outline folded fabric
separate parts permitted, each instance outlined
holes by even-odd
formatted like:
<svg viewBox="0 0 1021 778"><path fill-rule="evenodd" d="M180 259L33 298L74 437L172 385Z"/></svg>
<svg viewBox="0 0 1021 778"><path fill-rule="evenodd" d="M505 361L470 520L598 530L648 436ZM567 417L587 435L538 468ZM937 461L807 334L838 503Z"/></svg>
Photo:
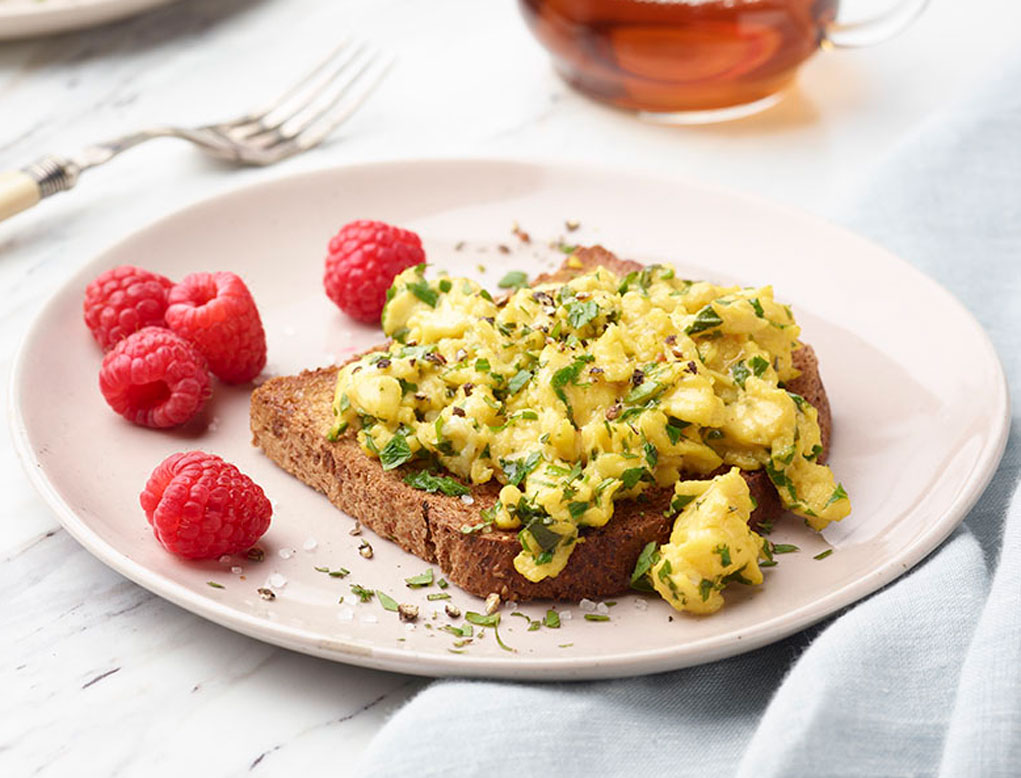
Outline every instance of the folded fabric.
<svg viewBox="0 0 1021 778"><path fill-rule="evenodd" d="M522 775L819 776L1018 776L1021 771L1021 500L1014 497L1021 460L1016 413L1007 452L991 484L965 522L942 547L906 576L824 624L773 645L729 660L650 677L579 684L436 681L396 713L369 745L357 774L365 776ZM1021 60L980 93L929 124L882 165L869 188L842 217L849 226L887 246L947 286L984 324L998 349L1014 393L1021 384L1021 94ZM967 362L967 355L948 354L946 359Z"/></svg>

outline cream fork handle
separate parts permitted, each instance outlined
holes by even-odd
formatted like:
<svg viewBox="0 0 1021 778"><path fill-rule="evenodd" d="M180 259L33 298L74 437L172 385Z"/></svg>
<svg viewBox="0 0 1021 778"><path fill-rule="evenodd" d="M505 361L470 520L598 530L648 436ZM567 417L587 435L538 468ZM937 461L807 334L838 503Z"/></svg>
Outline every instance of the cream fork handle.
<svg viewBox="0 0 1021 778"><path fill-rule="evenodd" d="M23 171L11 171L0 174L0 221L4 220L33 206L40 201L42 195L40 187L35 178Z"/></svg>

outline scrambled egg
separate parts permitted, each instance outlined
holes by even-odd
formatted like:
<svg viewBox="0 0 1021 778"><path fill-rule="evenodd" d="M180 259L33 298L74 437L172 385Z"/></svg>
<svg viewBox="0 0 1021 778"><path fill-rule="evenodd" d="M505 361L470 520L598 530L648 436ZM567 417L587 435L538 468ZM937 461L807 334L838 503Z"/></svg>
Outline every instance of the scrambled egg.
<svg viewBox="0 0 1021 778"><path fill-rule="evenodd" d="M658 265L620 277L602 267L568 281L519 289L501 303L471 280L442 277L428 281L420 265L396 277L381 319L391 344L342 368L337 379L332 438L352 427L363 450L390 470L414 459L436 465L478 485L494 478L503 485L497 504L465 532L518 528L522 550L514 561L518 572L533 582L561 573L585 527L599 527L612 519L615 500L638 497L649 486L670 487L684 474L708 475L722 466L767 470L784 504L817 530L849 513L849 500L828 469L815 461L821 450L816 410L781 385L798 375L790 359L800 331L789 308L773 300L772 288L725 287L678 278L672 266ZM654 580L666 586L670 600L698 611L718 602L719 590L740 560L744 579L756 577L754 538L741 536L730 517L707 518L699 512L706 536L730 547L731 564L689 563L714 587L704 599L690 596L690 572L671 546L689 549L684 542L665 545ZM712 482L682 482L676 489L707 489L702 505L716 505L716 495L727 494L748 519L729 479L732 472ZM678 601L667 580L682 594Z"/></svg>
<svg viewBox="0 0 1021 778"><path fill-rule="evenodd" d="M676 520L669 542L661 546L650 559L650 578L653 586L674 608L700 614L712 614L723 605L722 589L732 581L755 585L761 584L763 579L758 562L764 543L764 539L751 530L748 523L753 507L748 487L738 468L732 468L729 472L707 481L683 481L675 486L674 507L684 506Z"/></svg>

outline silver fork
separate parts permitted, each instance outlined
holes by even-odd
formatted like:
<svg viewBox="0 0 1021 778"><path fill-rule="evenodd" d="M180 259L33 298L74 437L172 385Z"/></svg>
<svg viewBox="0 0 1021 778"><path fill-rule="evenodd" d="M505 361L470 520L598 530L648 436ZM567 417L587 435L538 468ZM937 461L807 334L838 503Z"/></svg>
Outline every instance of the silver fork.
<svg viewBox="0 0 1021 778"><path fill-rule="evenodd" d="M346 40L312 70L273 101L260 109L231 120L197 127L159 126L90 146L70 157L46 156L20 170L0 174L0 221L36 204L42 199L75 186L82 172L105 163L124 151L154 138L173 137L189 141L207 154L238 164L263 166L272 164L317 146L355 112L380 82L392 63L392 59L366 43Z"/></svg>

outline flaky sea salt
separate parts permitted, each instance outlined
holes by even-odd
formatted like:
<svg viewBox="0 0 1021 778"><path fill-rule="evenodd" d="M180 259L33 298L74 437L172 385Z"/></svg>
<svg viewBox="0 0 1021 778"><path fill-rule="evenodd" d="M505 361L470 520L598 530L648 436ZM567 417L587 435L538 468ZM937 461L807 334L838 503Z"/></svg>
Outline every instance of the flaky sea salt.
<svg viewBox="0 0 1021 778"><path fill-rule="evenodd" d="M354 620L354 612L352 608L345 606L338 611L337 616L340 621L348 622Z"/></svg>
<svg viewBox="0 0 1021 778"><path fill-rule="evenodd" d="M303 549L310 552L315 550L318 545L318 541L313 537L309 537L304 541L303 545Z"/></svg>
<svg viewBox="0 0 1021 778"><path fill-rule="evenodd" d="M467 505L472 505L475 503L475 499L469 494L463 494L460 498L463 503Z"/></svg>
<svg viewBox="0 0 1021 778"><path fill-rule="evenodd" d="M596 606L596 612L600 614L608 614L610 609L604 602L599 602Z"/></svg>
<svg viewBox="0 0 1021 778"><path fill-rule="evenodd" d="M639 597L634 600L634 604L635 608L641 611L645 611L648 607L648 602L643 598Z"/></svg>
<svg viewBox="0 0 1021 778"><path fill-rule="evenodd" d="M231 569L231 573L237 575L239 575L243 573L243 568L240 566L232 566Z"/></svg>
<svg viewBox="0 0 1021 778"><path fill-rule="evenodd" d="M281 548L278 552L279 556L284 559L288 559L292 558L295 552L294 548Z"/></svg>
<svg viewBox="0 0 1021 778"><path fill-rule="evenodd" d="M588 612L592 612L596 610L596 603L589 599L585 598L580 601L579 606L582 611Z"/></svg>
<svg viewBox="0 0 1021 778"><path fill-rule="evenodd" d="M284 588L287 584L287 578L278 572L274 572L267 578L267 585L272 588L277 589Z"/></svg>
<svg viewBox="0 0 1021 778"><path fill-rule="evenodd" d="M378 623L378 617L375 613L369 612L363 612L359 617L361 622L366 623Z"/></svg>
<svg viewBox="0 0 1021 778"><path fill-rule="evenodd" d="M572 612L569 610L563 610L559 612L559 616L561 621L570 620L572 619Z"/></svg>

